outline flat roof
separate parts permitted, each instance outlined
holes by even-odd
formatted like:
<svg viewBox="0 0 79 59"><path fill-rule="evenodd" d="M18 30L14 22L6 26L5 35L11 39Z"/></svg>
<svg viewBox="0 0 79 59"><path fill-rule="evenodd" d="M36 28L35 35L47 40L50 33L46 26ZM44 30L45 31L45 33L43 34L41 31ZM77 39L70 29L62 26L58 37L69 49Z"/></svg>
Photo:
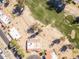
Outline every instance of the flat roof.
<svg viewBox="0 0 79 59"><path fill-rule="evenodd" d="M8 16L4 15L2 15L1 17L0 15L0 20L5 24L9 24L10 20Z"/></svg>
<svg viewBox="0 0 79 59"><path fill-rule="evenodd" d="M3 14L2 10L0 10L0 21L4 23L4 24L8 24L11 20L10 19L7 15Z"/></svg>
<svg viewBox="0 0 79 59"><path fill-rule="evenodd" d="M19 39L21 36L19 32L18 33L17 28L16 30L14 26L13 28L11 28L9 33L13 40L14 39Z"/></svg>

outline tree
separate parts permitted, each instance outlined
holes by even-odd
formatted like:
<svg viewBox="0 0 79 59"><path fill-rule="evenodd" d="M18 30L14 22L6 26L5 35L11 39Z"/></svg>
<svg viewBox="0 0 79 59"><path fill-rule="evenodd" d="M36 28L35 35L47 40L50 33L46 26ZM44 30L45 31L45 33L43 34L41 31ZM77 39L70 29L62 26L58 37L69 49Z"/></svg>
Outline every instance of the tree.
<svg viewBox="0 0 79 59"><path fill-rule="evenodd" d="M8 6L10 1L8 0L6 0L5 5L4 3L4 7L7 7Z"/></svg>
<svg viewBox="0 0 79 59"><path fill-rule="evenodd" d="M17 41L15 39L10 42L10 46L12 46L16 48L17 49L21 48L20 47L17 43Z"/></svg>
<svg viewBox="0 0 79 59"><path fill-rule="evenodd" d="M73 0L66 0L66 3L69 3Z"/></svg>
<svg viewBox="0 0 79 59"><path fill-rule="evenodd" d="M18 54L22 57L26 56L25 55L23 51L18 44L16 40L12 40L10 43L10 45L11 45L16 48Z"/></svg>
<svg viewBox="0 0 79 59"><path fill-rule="evenodd" d="M12 10L12 14L17 14L15 15L20 16L24 10L24 4L25 0L17 0L18 4L14 5L14 9Z"/></svg>
<svg viewBox="0 0 79 59"><path fill-rule="evenodd" d="M62 59L67 59L67 57L62 57Z"/></svg>
<svg viewBox="0 0 79 59"><path fill-rule="evenodd" d="M25 55L22 49L20 48L17 50L19 55L22 57L26 56Z"/></svg>
<svg viewBox="0 0 79 59"><path fill-rule="evenodd" d="M17 0L18 4L20 7L24 7L24 4L25 0Z"/></svg>
<svg viewBox="0 0 79 59"><path fill-rule="evenodd" d="M72 50L72 54L74 58L79 52L79 50L76 48Z"/></svg>
<svg viewBox="0 0 79 59"><path fill-rule="evenodd" d="M61 42L62 41L65 41L66 39L66 37L64 36L62 37L60 37Z"/></svg>
<svg viewBox="0 0 79 59"><path fill-rule="evenodd" d="M75 19L75 17L71 15L69 15L65 17L65 21L66 20L70 23L72 23Z"/></svg>
<svg viewBox="0 0 79 59"><path fill-rule="evenodd" d="M79 17L76 17L74 21L73 20L73 24L79 24Z"/></svg>
<svg viewBox="0 0 79 59"><path fill-rule="evenodd" d="M18 45L17 44L16 40L11 40L10 45L14 46Z"/></svg>
<svg viewBox="0 0 79 59"><path fill-rule="evenodd" d="M46 3L48 4L50 9L54 8L57 13L59 13L63 11L65 7L64 1L62 0L50 0Z"/></svg>

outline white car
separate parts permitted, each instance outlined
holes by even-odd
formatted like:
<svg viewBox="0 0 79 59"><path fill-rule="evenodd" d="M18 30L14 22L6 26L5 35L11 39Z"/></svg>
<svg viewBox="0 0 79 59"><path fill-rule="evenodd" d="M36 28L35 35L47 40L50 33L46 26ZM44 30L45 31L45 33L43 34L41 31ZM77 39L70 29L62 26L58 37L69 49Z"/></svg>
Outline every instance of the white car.
<svg viewBox="0 0 79 59"><path fill-rule="evenodd" d="M0 18L3 14L2 10L1 9L0 12Z"/></svg>
<svg viewBox="0 0 79 59"><path fill-rule="evenodd" d="M1 48L0 50L0 54L4 53L3 52Z"/></svg>
<svg viewBox="0 0 79 59"><path fill-rule="evenodd" d="M0 50L0 59L7 59L4 54L1 48Z"/></svg>

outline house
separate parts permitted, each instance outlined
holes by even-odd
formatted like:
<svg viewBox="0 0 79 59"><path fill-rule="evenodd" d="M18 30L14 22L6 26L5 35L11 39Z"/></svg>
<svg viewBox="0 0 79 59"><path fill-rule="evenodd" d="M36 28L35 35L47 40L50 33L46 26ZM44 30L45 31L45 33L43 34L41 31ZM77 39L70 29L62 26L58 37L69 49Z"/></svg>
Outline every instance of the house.
<svg viewBox="0 0 79 59"><path fill-rule="evenodd" d="M0 18L0 21L7 25L8 24L10 23L10 20L8 16L4 15L3 14Z"/></svg>
<svg viewBox="0 0 79 59"><path fill-rule="evenodd" d="M6 25L10 23L11 21L9 17L3 14L2 10L0 10L0 22L1 22Z"/></svg>
<svg viewBox="0 0 79 59"><path fill-rule="evenodd" d="M17 28L16 30L14 26L12 29L11 27L9 34L12 39L16 39L16 40L20 38L21 36L19 32L18 33Z"/></svg>

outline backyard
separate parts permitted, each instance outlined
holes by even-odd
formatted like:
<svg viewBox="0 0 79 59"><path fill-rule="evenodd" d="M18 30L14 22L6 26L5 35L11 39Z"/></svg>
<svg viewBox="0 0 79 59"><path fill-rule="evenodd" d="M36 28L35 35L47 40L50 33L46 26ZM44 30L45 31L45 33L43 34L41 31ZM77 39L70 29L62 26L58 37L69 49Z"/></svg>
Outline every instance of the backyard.
<svg viewBox="0 0 79 59"><path fill-rule="evenodd" d="M47 0L27 0L26 2L26 6L27 4L28 6L31 10L32 11L32 15L37 19L46 25L51 24L53 28L54 27L57 27L64 35L69 36L67 37L71 40L70 41L74 43L77 48L79 48L78 44L79 46L79 25L77 24L70 24L69 20L65 19L64 12L63 10L61 13L55 13L57 12L53 9L51 10L49 9L47 3L46 5ZM75 30L76 34L75 38L73 39L71 39L69 34L70 34L72 30Z"/></svg>

